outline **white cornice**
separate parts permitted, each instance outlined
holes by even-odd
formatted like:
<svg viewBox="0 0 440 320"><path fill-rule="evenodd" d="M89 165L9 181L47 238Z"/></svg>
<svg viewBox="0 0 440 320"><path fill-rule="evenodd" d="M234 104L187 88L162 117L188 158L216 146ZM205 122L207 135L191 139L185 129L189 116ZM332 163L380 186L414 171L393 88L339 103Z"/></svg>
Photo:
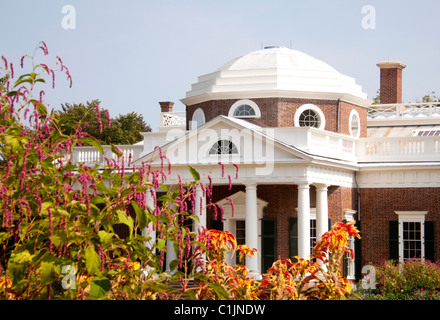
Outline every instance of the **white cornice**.
<svg viewBox="0 0 440 320"><path fill-rule="evenodd" d="M361 107L368 108L371 106L371 101L352 95L344 93L326 92L296 91L285 90L260 90L256 91L245 91L223 92L217 92L205 93L198 95L185 98L180 100L184 105L188 106L208 101L215 100L241 99L264 98L289 98L306 99L329 100L340 100L357 105Z"/></svg>

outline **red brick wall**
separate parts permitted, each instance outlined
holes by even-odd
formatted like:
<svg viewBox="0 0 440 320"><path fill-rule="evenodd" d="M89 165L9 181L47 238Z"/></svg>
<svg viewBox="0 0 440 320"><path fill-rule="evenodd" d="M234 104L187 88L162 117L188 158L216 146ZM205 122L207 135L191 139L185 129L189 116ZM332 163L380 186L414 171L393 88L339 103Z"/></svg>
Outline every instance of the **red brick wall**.
<svg viewBox="0 0 440 320"><path fill-rule="evenodd" d="M380 71L380 104L385 104L402 103L402 70L395 68L385 68Z"/></svg>
<svg viewBox="0 0 440 320"><path fill-rule="evenodd" d="M304 99L282 98L260 98L256 99L251 99L259 106L262 116L258 119L247 120L263 127L288 127L294 125L294 116L297 109L304 104L313 104L319 107L324 114L326 123L325 130L346 134L349 134L349 116L352 109L356 109L360 115L361 123L361 136L366 137L366 130L367 110L364 108L340 100L338 111L338 100L332 100ZM189 122L192 118L194 111L200 108L205 112L205 120L208 121L219 115L223 115L227 116L230 108L238 99L232 99L230 100L213 100L189 106L187 106L187 128L189 128Z"/></svg>
<svg viewBox="0 0 440 320"><path fill-rule="evenodd" d="M362 256L362 265L369 263L380 263L389 258L389 225L388 221L392 220L397 221L399 216L394 211L429 211L425 218L427 221L434 221L435 243L435 258L439 258L440 238L438 232L438 228L440 221L440 188L397 188L375 189L366 188L368 189L361 189L361 214Z"/></svg>
<svg viewBox="0 0 440 320"><path fill-rule="evenodd" d="M289 258L289 217L297 217L298 197L298 190L296 185L257 185L257 197L269 203L262 213L264 218L277 218L277 253L281 259ZM329 217L333 223L339 222L344 219L343 209L356 209L357 205L356 203L357 195L356 191L350 188L331 186L328 191ZM221 186L213 186L213 202L216 202L239 191L245 191L245 186L233 186L230 192L227 187ZM310 186L310 205L312 208L316 207L316 190L314 186ZM208 227L212 227L213 213L210 209L208 215Z"/></svg>

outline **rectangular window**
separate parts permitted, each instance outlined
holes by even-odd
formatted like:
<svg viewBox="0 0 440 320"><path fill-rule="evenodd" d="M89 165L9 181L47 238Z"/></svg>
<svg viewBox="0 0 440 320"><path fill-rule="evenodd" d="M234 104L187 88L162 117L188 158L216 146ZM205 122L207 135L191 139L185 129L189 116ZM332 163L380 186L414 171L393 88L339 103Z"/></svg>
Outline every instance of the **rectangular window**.
<svg viewBox="0 0 440 320"><path fill-rule="evenodd" d="M399 218L397 226L398 228L398 237L397 241L398 247L398 253L399 261L402 262L409 259L423 259L427 258L430 259L431 253L430 237L428 232L428 236L425 240L425 233L426 225L431 226L431 224L425 222L425 217L429 211L395 211ZM390 252L396 253L396 241L390 241L390 248ZM393 233L395 238L395 233L392 232L391 226L397 223L390 224L390 240ZM425 256L425 249L428 253L428 257ZM395 225L392 229L396 229ZM432 228L428 228L429 232Z"/></svg>
<svg viewBox="0 0 440 320"><path fill-rule="evenodd" d="M313 251L313 250L316 244L317 238L316 219L311 219L310 222L310 252L312 255Z"/></svg>
<svg viewBox="0 0 440 320"><path fill-rule="evenodd" d="M237 245L241 245L245 244L245 239L246 241L245 234L246 231L245 226L245 220L237 220L236 223L236 237ZM236 263L237 265L240 264L239 258L239 254L237 252L236 255Z"/></svg>
<svg viewBox="0 0 440 320"><path fill-rule="evenodd" d="M421 222L403 222L403 260L412 259L418 259L422 258L422 249L421 226Z"/></svg>

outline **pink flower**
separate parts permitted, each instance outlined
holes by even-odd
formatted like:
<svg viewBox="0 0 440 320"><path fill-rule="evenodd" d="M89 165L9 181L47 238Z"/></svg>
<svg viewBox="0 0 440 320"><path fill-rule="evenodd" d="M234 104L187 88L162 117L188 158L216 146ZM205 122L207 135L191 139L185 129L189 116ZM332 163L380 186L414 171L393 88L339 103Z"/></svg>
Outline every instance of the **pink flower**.
<svg viewBox="0 0 440 320"><path fill-rule="evenodd" d="M220 165L221 165L222 169L222 177L224 177L225 172L225 168L223 164L222 163L222 162L217 163Z"/></svg>
<svg viewBox="0 0 440 320"><path fill-rule="evenodd" d="M229 185L228 190L231 190L232 188L232 182L231 177L232 176L228 175Z"/></svg>
<svg viewBox="0 0 440 320"><path fill-rule="evenodd" d="M233 164L236 169L236 175L235 179L238 179L239 168L237 164Z"/></svg>
<svg viewBox="0 0 440 320"><path fill-rule="evenodd" d="M110 127L111 125L111 119L109 111L106 109L105 112L106 112L107 120L107 126Z"/></svg>
<svg viewBox="0 0 440 320"><path fill-rule="evenodd" d="M234 217L235 208L234 205L233 200L228 197L224 198L229 201L231 205L232 211L232 217Z"/></svg>
<svg viewBox="0 0 440 320"><path fill-rule="evenodd" d="M46 43L43 41L39 42L41 43L41 46L38 48L41 48L43 51L44 55L48 55L48 49Z"/></svg>
<svg viewBox="0 0 440 320"><path fill-rule="evenodd" d="M27 55L23 55L20 62L21 68L23 68L23 65L25 57L27 57Z"/></svg>
<svg viewBox="0 0 440 320"><path fill-rule="evenodd" d="M3 62L4 60L5 70L8 70L8 63L7 59L3 56L2 57Z"/></svg>
<svg viewBox="0 0 440 320"><path fill-rule="evenodd" d="M52 88L55 88L55 74L53 70L50 70L50 71L52 75Z"/></svg>

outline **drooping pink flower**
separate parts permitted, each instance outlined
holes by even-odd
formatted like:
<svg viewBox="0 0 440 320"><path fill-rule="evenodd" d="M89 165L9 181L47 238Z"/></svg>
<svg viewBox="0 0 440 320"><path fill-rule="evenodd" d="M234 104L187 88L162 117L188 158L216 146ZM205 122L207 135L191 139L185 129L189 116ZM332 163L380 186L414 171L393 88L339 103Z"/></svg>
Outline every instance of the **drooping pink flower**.
<svg viewBox="0 0 440 320"><path fill-rule="evenodd" d="M8 70L8 63L7 59L3 56L1 57L3 61L5 66L5 70Z"/></svg>
<svg viewBox="0 0 440 320"><path fill-rule="evenodd" d="M239 166L238 165L234 163L235 164L233 164L236 169L236 174L235 179L238 179L239 170Z"/></svg>
<svg viewBox="0 0 440 320"><path fill-rule="evenodd" d="M44 55L48 55L49 51L48 53L48 48L45 42L43 41L40 42L41 44L40 48L43 50Z"/></svg>
<svg viewBox="0 0 440 320"><path fill-rule="evenodd" d="M232 188L232 180L230 175L228 175L229 184L228 189L229 190L233 189Z"/></svg>
<svg viewBox="0 0 440 320"><path fill-rule="evenodd" d="M27 57L27 55L23 55L21 58L20 63L21 68L23 68L23 65L25 57Z"/></svg>
<svg viewBox="0 0 440 320"><path fill-rule="evenodd" d="M229 201L231 206L232 212L232 217L234 217L235 208L234 205L233 200L228 197L224 198Z"/></svg>
<svg viewBox="0 0 440 320"><path fill-rule="evenodd" d="M225 173L225 168L223 163L222 162L218 162L219 166L220 164L222 168L222 177L224 177Z"/></svg>

